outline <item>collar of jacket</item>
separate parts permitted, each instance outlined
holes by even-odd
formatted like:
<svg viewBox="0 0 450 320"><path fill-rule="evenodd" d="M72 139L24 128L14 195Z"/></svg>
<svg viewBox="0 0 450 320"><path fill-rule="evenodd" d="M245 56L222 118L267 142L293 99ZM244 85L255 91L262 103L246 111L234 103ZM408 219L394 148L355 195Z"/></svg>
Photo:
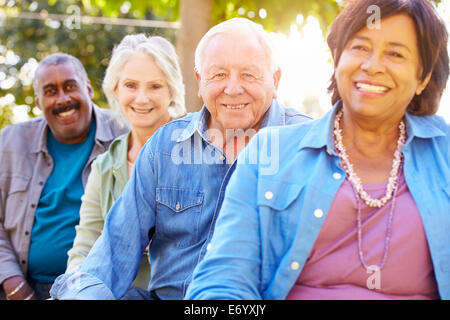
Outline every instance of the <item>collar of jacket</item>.
<svg viewBox="0 0 450 320"><path fill-rule="evenodd" d="M180 142L188 139L196 132L206 140L207 140L207 121L210 116L209 112L205 105L203 105L201 110L193 114L190 122L188 125L175 140L176 142ZM285 125L286 121L286 116L284 107L278 103L277 99L273 99L271 104L265 115L261 124L260 129L265 127L280 126Z"/></svg>
<svg viewBox="0 0 450 320"><path fill-rule="evenodd" d="M341 101L338 101L326 115L312 122L311 123L311 128L300 141L299 146L299 150L305 148L315 148L317 149L325 147L328 153L337 156L337 154L334 149L334 140L333 135L335 114L341 109ZM407 140L404 146L408 146L415 137L420 138L427 139L446 135L441 129L442 122L438 120L436 116L416 116L407 112L405 115L405 122L407 130Z"/></svg>
<svg viewBox="0 0 450 320"><path fill-rule="evenodd" d="M128 167L127 163L128 141L131 131L118 137L113 141L109 147L108 151L98 156L94 163L99 173L102 175L111 171L116 178L124 186L128 179Z"/></svg>

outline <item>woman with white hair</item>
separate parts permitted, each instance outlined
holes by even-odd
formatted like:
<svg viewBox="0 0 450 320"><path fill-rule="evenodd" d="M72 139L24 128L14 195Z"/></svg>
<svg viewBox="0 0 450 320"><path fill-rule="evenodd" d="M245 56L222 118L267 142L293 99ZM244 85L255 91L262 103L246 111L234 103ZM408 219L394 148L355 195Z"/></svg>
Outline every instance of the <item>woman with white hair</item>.
<svg viewBox="0 0 450 320"><path fill-rule="evenodd" d="M184 87L175 49L171 43L162 37L156 36L147 37L143 34L126 35L117 47L113 51L112 56L103 81L103 89L110 105L121 121L124 126L128 126L132 129L112 142L108 151L97 158L93 164L82 201L79 224L76 228L76 235L72 249L68 252L69 258L66 273L72 272L81 265L102 231L108 211L120 195L133 169L135 161L141 149L148 139L162 126L168 122L185 114L184 97ZM149 255L145 253L141 261L140 268L131 288L123 298L135 299L145 295L150 277Z"/></svg>

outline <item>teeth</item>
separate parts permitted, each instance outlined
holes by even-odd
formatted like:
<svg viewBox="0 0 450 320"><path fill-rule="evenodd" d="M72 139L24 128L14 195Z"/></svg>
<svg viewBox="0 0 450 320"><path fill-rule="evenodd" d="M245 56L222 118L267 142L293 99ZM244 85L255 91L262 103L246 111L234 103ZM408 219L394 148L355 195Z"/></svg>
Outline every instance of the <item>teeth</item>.
<svg viewBox="0 0 450 320"><path fill-rule="evenodd" d="M71 109L71 110L64 112L59 113L58 115L62 117L64 117L72 115L75 111L75 109Z"/></svg>
<svg viewBox="0 0 450 320"><path fill-rule="evenodd" d="M245 107L245 104L240 104L242 105L226 105L224 106L228 109L241 109Z"/></svg>
<svg viewBox="0 0 450 320"><path fill-rule="evenodd" d="M141 114L145 114L151 111L153 109L139 109L133 108L134 112Z"/></svg>
<svg viewBox="0 0 450 320"><path fill-rule="evenodd" d="M379 93L383 93L389 90L389 88L382 86L371 85L363 83L358 83L360 82L356 83L356 87L361 90L367 92Z"/></svg>

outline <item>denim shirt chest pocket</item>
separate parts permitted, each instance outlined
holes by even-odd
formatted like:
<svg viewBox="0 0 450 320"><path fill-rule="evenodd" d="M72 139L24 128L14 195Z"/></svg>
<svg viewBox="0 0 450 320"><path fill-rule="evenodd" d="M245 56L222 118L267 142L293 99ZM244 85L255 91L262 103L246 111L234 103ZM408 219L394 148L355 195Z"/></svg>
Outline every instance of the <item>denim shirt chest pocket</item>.
<svg viewBox="0 0 450 320"><path fill-rule="evenodd" d="M201 217L203 205L204 195L203 191L177 188L156 188L156 212L155 237L164 240L171 240L177 242L177 247L181 248L196 244L200 239L200 234L199 225Z"/></svg>
<svg viewBox="0 0 450 320"><path fill-rule="evenodd" d="M258 186L257 197L257 204L259 208L261 219L266 225L262 226L266 234L270 234L280 236L284 241L294 236L295 230L292 226L296 225L297 218L300 211L300 199L304 190L304 186L296 184L272 181L264 179L261 179Z"/></svg>
<svg viewBox="0 0 450 320"><path fill-rule="evenodd" d="M294 250L298 262L304 263L311 249L327 215L327 214L335 193L329 193L329 190L323 190L307 183L296 183L280 181L277 182L263 179L261 179L258 188L258 195L257 200L260 216L264 224L262 234L268 234L273 239L280 239L277 241L267 241L268 245L267 248L263 248L263 255L265 254L269 261L282 261L285 254Z"/></svg>

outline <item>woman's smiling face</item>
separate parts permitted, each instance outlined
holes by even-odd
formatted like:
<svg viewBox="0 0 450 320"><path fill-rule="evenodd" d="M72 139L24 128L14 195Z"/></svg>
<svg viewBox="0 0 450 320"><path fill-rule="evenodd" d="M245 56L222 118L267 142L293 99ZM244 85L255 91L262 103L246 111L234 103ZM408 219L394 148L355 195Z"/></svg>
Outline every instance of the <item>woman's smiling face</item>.
<svg viewBox="0 0 450 320"><path fill-rule="evenodd" d="M153 57L145 53L138 52L132 55L125 64L122 71L114 93L125 116L129 121L133 128L149 128L154 127L166 122L170 119L168 108L172 99L169 87L164 74L156 64Z"/></svg>
<svg viewBox="0 0 450 320"><path fill-rule="evenodd" d="M415 24L407 14L397 14L381 20L381 28L370 29L365 27L355 34L345 46L335 71L337 86L344 105L344 110L358 116L381 119L389 119L393 117L400 119L404 114L415 94L420 94L428 82L428 77L424 81L420 81L421 65L417 41Z"/></svg>

